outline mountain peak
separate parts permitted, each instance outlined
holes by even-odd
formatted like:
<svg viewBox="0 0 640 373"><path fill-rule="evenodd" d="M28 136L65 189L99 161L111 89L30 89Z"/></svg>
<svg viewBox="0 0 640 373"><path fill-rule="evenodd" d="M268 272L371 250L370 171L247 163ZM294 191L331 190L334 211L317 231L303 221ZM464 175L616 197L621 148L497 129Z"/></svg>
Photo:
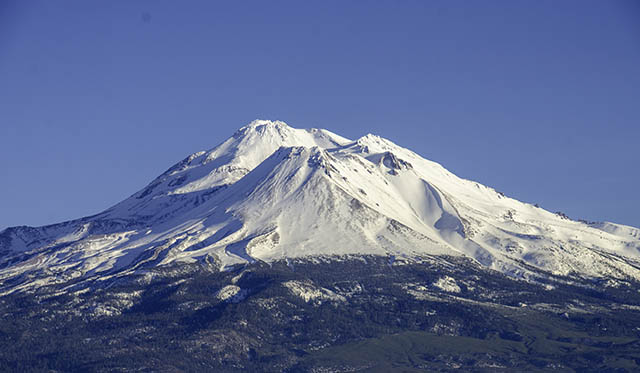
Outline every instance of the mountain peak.
<svg viewBox="0 0 640 373"><path fill-rule="evenodd" d="M400 148L399 146L388 140L377 135L375 135L370 133L361 137L355 141L355 145L363 152L368 153L380 153L390 151Z"/></svg>
<svg viewBox="0 0 640 373"><path fill-rule="evenodd" d="M256 119L243 127L246 127L252 128L261 127L273 127L286 128L290 128L288 124L283 121L276 120Z"/></svg>
<svg viewBox="0 0 640 373"><path fill-rule="evenodd" d="M274 120L276 121L260 119L257 119L244 126L239 129L235 134L244 135L253 132L263 135L271 131L275 131L277 133L281 133L290 131L295 130L283 121Z"/></svg>

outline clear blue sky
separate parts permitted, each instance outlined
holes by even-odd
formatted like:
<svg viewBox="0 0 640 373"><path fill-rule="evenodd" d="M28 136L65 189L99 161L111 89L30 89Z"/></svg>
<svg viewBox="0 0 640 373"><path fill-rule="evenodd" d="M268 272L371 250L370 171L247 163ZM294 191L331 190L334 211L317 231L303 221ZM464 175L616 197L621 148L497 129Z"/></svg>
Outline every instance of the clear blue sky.
<svg viewBox="0 0 640 373"><path fill-rule="evenodd" d="M217 145L239 127L256 118L284 120L294 127L322 127L351 138L374 132L439 163L460 176L487 184L515 198L575 217L640 226L640 1L293 1L200 1L4 1L0 1L0 228L17 225L43 225L96 213L131 195L187 154Z"/></svg>

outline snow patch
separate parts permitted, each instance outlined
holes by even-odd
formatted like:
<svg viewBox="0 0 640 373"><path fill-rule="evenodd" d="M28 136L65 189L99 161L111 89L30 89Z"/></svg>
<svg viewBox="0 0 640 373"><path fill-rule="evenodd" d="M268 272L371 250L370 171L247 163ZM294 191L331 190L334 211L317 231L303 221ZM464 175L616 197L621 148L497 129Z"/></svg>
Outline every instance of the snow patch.
<svg viewBox="0 0 640 373"><path fill-rule="evenodd" d="M306 302L315 301L319 302L324 301L345 302L346 301L345 297L325 288L316 286L310 282L306 282L291 280L281 284L288 289L293 294L304 300Z"/></svg>
<svg viewBox="0 0 640 373"><path fill-rule="evenodd" d="M441 290L446 292L459 293L461 290L455 279L449 276L446 276L442 277L432 284L435 287Z"/></svg>
<svg viewBox="0 0 640 373"><path fill-rule="evenodd" d="M236 285L227 285L216 292L216 298L222 301L232 303L238 303L245 299L247 295L247 290L243 289Z"/></svg>

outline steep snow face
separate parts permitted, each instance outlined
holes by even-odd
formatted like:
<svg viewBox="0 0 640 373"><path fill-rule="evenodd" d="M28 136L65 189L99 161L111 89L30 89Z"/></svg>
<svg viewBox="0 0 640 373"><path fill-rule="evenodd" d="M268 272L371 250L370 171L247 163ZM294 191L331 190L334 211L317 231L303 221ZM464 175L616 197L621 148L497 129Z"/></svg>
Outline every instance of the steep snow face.
<svg viewBox="0 0 640 373"><path fill-rule="evenodd" d="M102 215L115 218L150 216L167 216L185 210L182 205L195 199L198 203L204 201L213 193L238 181L282 146L297 146L331 148L350 143L347 139L322 129L295 129L279 121L256 120L241 128L230 138L214 148L207 151L196 152L170 168L141 191L106 212ZM188 203L187 209L193 207Z"/></svg>
<svg viewBox="0 0 640 373"><path fill-rule="evenodd" d="M262 120L257 120L246 126L241 128L229 139L220 145L209 151L194 154L192 160L178 170L171 171L168 176L173 180L188 176L177 188L169 189L169 194L180 194L193 192L235 182L266 159L276 150L281 147L296 146L330 148L347 144L348 140L325 130L312 129L308 130L294 129L281 122L274 122Z"/></svg>
<svg viewBox="0 0 640 373"><path fill-rule="evenodd" d="M211 150L194 153L171 168L138 193L98 215L51 226L37 228L23 227L10 228L0 233L0 288L5 292L78 278L106 279L173 262L208 261L224 267L238 263L310 256L373 254L408 258L428 255L466 255L486 266L516 277L529 277L534 268L565 275L640 279L640 230L610 223L582 223L509 198L488 187L457 177L439 165L377 136L371 135L352 141L325 130L294 129L282 122L254 121Z"/></svg>

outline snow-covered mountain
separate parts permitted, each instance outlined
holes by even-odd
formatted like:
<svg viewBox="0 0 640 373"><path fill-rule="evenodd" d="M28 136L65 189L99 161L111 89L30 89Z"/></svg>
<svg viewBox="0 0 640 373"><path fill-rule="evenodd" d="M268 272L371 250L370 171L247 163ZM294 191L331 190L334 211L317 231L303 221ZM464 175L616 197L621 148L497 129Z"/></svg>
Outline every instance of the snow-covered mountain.
<svg viewBox="0 0 640 373"><path fill-rule="evenodd" d="M44 227L13 227L0 232L0 289L3 293L76 279L105 279L142 272L151 267L172 263L202 261L222 268L239 263L306 257L319 257L367 254L409 259L433 255L469 256L489 268L520 278L539 276L541 271L560 275L640 280L640 229L615 224L580 222L507 197L489 187L457 177L439 165L376 135L367 135L353 141L322 129L295 129L282 122L256 120L213 149L194 153L172 167L134 195L97 215Z"/></svg>

